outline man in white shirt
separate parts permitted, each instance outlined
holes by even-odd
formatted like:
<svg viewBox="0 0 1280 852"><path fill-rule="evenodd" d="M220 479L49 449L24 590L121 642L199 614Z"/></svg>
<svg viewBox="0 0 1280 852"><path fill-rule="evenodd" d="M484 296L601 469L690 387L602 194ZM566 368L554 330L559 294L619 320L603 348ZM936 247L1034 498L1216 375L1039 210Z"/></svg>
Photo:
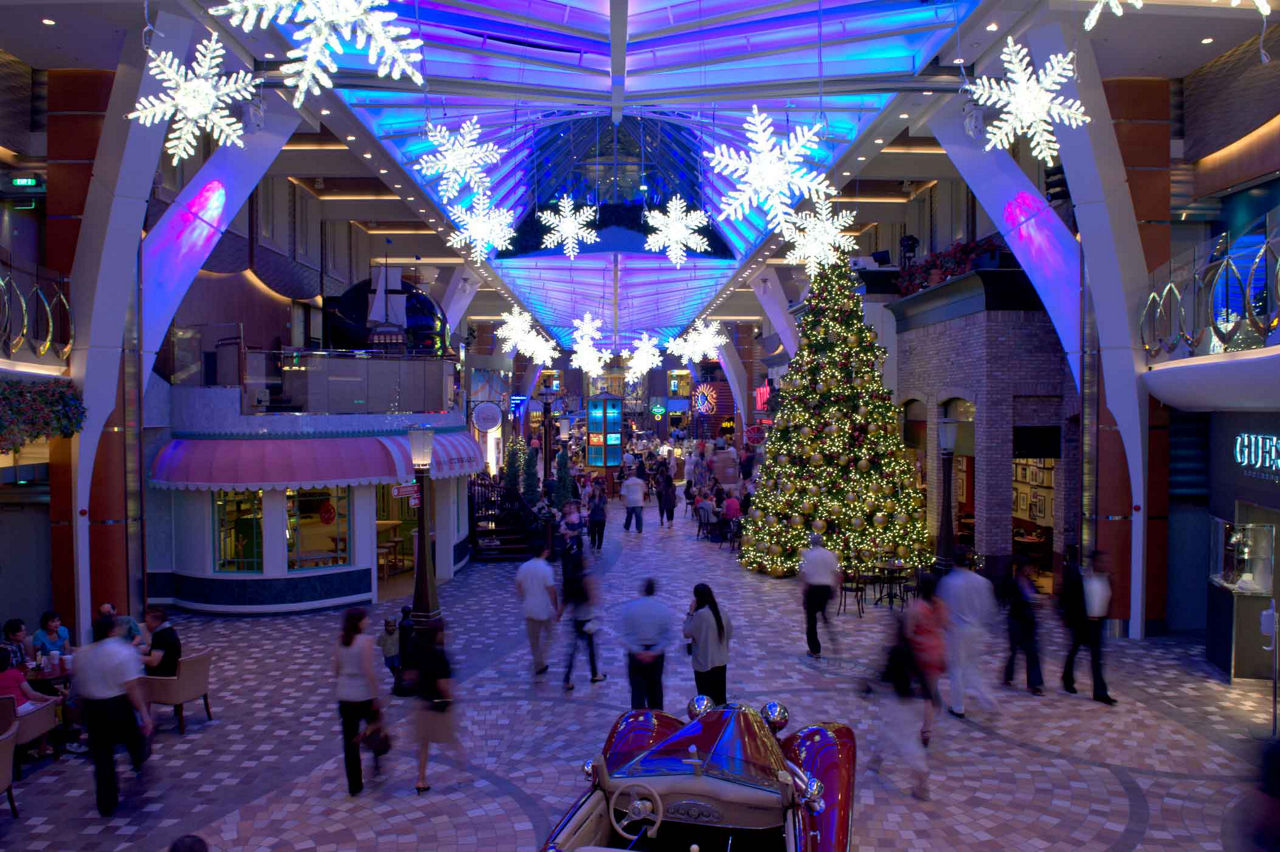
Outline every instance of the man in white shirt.
<svg viewBox="0 0 1280 852"><path fill-rule="evenodd" d="M547 560L551 549L543 545L538 556L527 561L518 568L515 578L517 592L522 601L528 637L532 654L535 675L545 674L549 667L546 661L546 652L551 642L553 625L559 614L559 607L553 570Z"/></svg>
<svg viewBox="0 0 1280 852"><path fill-rule="evenodd" d="M947 606L948 620L947 635L948 671L951 682L951 702L949 710L956 717L963 718L965 714L964 699L967 688L974 691L983 707L989 710L995 708L995 702L986 690L978 673L978 665L988 630L996 618L997 606L991 582L962 564L957 564L939 583L937 594Z"/></svg>
<svg viewBox="0 0 1280 852"><path fill-rule="evenodd" d="M641 534L643 527L643 510L644 498L647 488L645 481L633 473L621 485L621 492L626 510L626 516L624 522L624 530L629 532L633 516L636 523L636 531Z"/></svg>
<svg viewBox="0 0 1280 852"><path fill-rule="evenodd" d="M81 699L90 755L94 766L97 808L101 816L110 817L118 807L119 791L114 759L116 746L121 743L127 747L135 771L140 771L147 756L146 739L153 732L141 680L143 673L142 659L134 648L123 638L125 627L123 620L107 615L95 621L93 627L93 643L76 654L74 681L75 692Z"/></svg>
<svg viewBox="0 0 1280 852"><path fill-rule="evenodd" d="M823 536L814 532L809 539L809 545L802 558L799 574L803 587L803 603L806 621L806 634L809 657L820 658L821 646L817 631L817 619L819 614L830 632L830 625L825 610L843 579L838 561L834 554L823 546Z"/></svg>
<svg viewBox="0 0 1280 852"><path fill-rule="evenodd" d="M645 709L662 710L664 697L662 680L666 648L671 644L675 614L655 597L656 583L651 577L643 582L641 596L620 607L621 637L628 656L628 675L633 709Z"/></svg>

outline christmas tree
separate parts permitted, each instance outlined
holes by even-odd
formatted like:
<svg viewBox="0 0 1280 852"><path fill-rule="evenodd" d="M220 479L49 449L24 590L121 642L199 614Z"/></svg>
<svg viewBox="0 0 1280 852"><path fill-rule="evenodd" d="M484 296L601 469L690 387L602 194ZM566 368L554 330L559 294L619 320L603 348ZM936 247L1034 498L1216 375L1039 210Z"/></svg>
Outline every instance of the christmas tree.
<svg viewBox="0 0 1280 852"><path fill-rule="evenodd" d="M507 454L506 465L504 471L504 484L509 493L516 494L520 489L520 478L523 471L528 449L523 437L517 435L509 446Z"/></svg>
<svg viewBox="0 0 1280 852"><path fill-rule="evenodd" d="M555 501L556 508L562 508L564 504L573 499L573 487L568 452L562 449L556 456L556 470Z"/></svg>
<svg viewBox="0 0 1280 852"><path fill-rule="evenodd" d="M525 458L523 473L522 495L527 503L531 506L537 503L541 496L542 488L538 472L538 458L530 451Z"/></svg>
<svg viewBox="0 0 1280 852"><path fill-rule="evenodd" d="M842 262L825 268L812 281L805 312L799 321L800 347L778 389L779 408L766 444L759 485L743 533L740 562L746 568L776 576L794 575L811 532L823 533L826 546L837 553L846 571L889 563L913 566L928 563L923 493L914 487L914 471L907 459L898 424L898 414L879 370L887 351L876 343L876 332L864 323L861 296L855 291L856 277Z"/></svg>

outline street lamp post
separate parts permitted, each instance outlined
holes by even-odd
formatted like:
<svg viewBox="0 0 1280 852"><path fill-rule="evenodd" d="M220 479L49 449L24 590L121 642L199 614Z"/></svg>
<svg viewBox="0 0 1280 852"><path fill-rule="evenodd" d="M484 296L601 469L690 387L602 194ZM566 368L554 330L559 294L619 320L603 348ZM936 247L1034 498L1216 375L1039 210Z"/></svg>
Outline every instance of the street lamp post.
<svg viewBox="0 0 1280 852"><path fill-rule="evenodd" d="M428 519L431 508L429 470L431 461L434 432L430 427L420 426L409 429L410 446L419 492L414 594L411 618L415 628L424 628L439 621L441 617Z"/></svg>
<svg viewBox="0 0 1280 852"><path fill-rule="evenodd" d="M543 458L543 483L551 482L552 444L552 433L551 422L553 401L556 397L557 393L552 386L550 377L544 377L542 387L539 393L542 402Z"/></svg>
<svg viewBox="0 0 1280 852"><path fill-rule="evenodd" d="M937 425L937 435L941 459L941 511L937 536L935 565L938 570L949 570L954 564L954 539L952 497L953 462L958 430L959 421L949 418L942 418Z"/></svg>

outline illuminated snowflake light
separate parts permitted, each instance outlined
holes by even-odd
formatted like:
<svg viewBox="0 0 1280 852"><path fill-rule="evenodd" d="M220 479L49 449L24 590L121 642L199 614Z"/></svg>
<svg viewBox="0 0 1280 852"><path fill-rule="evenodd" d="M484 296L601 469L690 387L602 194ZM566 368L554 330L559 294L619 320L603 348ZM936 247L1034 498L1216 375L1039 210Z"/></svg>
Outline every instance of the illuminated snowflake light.
<svg viewBox="0 0 1280 852"><path fill-rule="evenodd" d="M543 224L552 230L544 236L542 246L547 249L563 243L565 255L572 260L576 259L580 244L592 244L598 242L600 236L586 224L596 216L596 207L588 206L575 211L573 199L567 195L560 198L558 204L558 213L554 211L540 211L537 216Z"/></svg>
<svg viewBox="0 0 1280 852"><path fill-rule="evenodd" d="M230 103L251 98L257 82L248 71L238 71L228 76L219 75L225 50L214 33L198 45L194 62L189 70L169 51L151 55L148 72L163 85L165 91L159 95L141 97L128 117L145 126L174 119L164 147L175 165L195 153L197 140L202 130L207 130L219 144L243 147L243 125L227 110Z"/></svg>
<svg viewBox="0 0 1280 852"><path fill-rule="evenodd" d="M641 381L651 371L661 366L662 356L658 348L659 341L645 332L634 343L630 353L625 376L626 382L635 383Z"/></svg>
<svg viewBox="0 0 1280 852"><path fill-rule="evenodd" d="M1094 4L1084 21L1084 29L1089 32L1094 28L1104 8L1108 8L1118 17L1123 16L1123 10L1120 0L1095 0ZM1127 0L1134 9L1141 9L1143 5L1143 0ZM1235 0L1232 5L1236 5L1240 0Z"/></svg>
<svg viewBox="0 0 1280 852"><path fill-rule="evenodd" d="M397 17L396 11L381 10L390 0L230 0L226 4L209 10L212 15L229 17L231 24L249 33L256 26L266 29L273 20L277 25L296 24L300 26L291 37L300 44L286 54L290 61L281 66L286 85L297 89L292 106L300 107L307 94L320 94L322 88L333 88L331 74L339 72L334 55L343 53L343 42L349 43L357 50L367 50L369 65L377 65L377 76L399 79L402 74L421 86L423 77L413 64L421 59L421 38L405 38L411 31L409 27L393 24Z"/></svg>
<svg viewBox="0 0 1280 852"><path fill-rule="evenodd" d="M644 248L649 251L660 251L665 248L668 259L679 269L687 259L687 250L705 252L710 250L708 240L696 230L709 224L708 217L699 209L687 209L685 200L678 194L668 200L666 211L651 210L644 213L647 225L657 229L648 235Z"/></svg>
<svg viewBox="0 0 1280 852"><path fill-rule="evenodd" d="M489 253L491 248L508 249L515 234L512 226L514 215L511 209L491 207L491 198L486 194L478 194L474 199L470 207L466 208L456 205L449 207L450 215L460 228L450 235L447 242L451 247L462 249L469 245L473 260L483 260Z"/></svg>
<svg viewBox="0 0 1280 852"><path fill-rule="evenodd" d="M1261 15L1265 17L1269 16L1271 12L1271 7L1266 0L1251 0ZM1231 5L1233 8L1241 5L1242 0L1231 0ZM1140 8L1141 2L1136 5Z"/></svg>
<svg viewBox="0 0 1280 852"><path fill-rule="evenodd" d="M798 194L814 199L835 194L835 190L823 174L804 166L804 156L817 146L821 124L798 127L779 145L773 130L772 119L754 106L745 123L749 149L745 151L718 144L712 152L703 152L716 172L736 179L737 185L722 201L723 208L718 216L718 220L743 218L754 206L764 208L771 229L778 230L792 211L792 205Z"/></svg>
<svg viewBox="0 0 1280 852"><path fill-rule="evenodd" d="M680 337L670 339L666 345L667 351L684 362L699 363L704 360L717 358L720 347L729 345L729 339L723 334L719 323L699 319Z"/></svg>
<svg viewBox="0 0 1280 852"><path fill-rule="evenodd" d="M514 351L527 357L535 363L545 366L550 366L559 353L553 342L535 328L530 314L518 308L513 309L501 315L502 324L496 331L496 335L503 343L503 351L509 353Z"/></svg>
<svg viewBox="0 0 1280 852"><path fill-rule="evenodd" d="M428 123L427 130L428 139L437 148L434 152L422 155L413 167L427 177L442 175L438 193L443 201L453 200L466 184L478 192L486 192L491 183L483 167L497 163L506 150L493 143L477 144L481 129L475 116L462 124L457 133L451 133L446 127Z"/></svg>
<svg viewBox="0 0 1280 852"><path fill-rule="evenodd" d="M1003 80L981 77L966 87L978 104L1000 108L1003 114L987 128L987 150L997 147L1007 150L1018 135L1029 138L1032 154L1051 166L1060 147L1053 130L1054 122L1074 128L1090 121L1080 101L1056 93L1073 74L1074 52L1052 55L1038 74L1032 67L1027 49L1009 37L1000 55L1009 77Z"/></svg>
<svg viewBox="0 0 1280 852"><path fill-rule="evenodd" d="M850 211L842 211L833 215L830 201L824 198L816 202L816 211L805 211L795 215L784 224L783 234L794 246L786 256L787 263L803 265L810 278L814 277L822 267L837 263L844 254L854 251L857 247L854 237L843 231L854 223L855 213Z"/></svg>
<svg viewBox="0 0 1280 852"><path fill-rule="evenodd" d="M585 375L592 377L603 375L607 363L612 357L612 351L597 349L595 344L602 336L601 328L602 320L593 318L591 313L587 311L582 318L573 320L574 330L572 337L574 351L570 362L572 367L582 370Z"/></svg>

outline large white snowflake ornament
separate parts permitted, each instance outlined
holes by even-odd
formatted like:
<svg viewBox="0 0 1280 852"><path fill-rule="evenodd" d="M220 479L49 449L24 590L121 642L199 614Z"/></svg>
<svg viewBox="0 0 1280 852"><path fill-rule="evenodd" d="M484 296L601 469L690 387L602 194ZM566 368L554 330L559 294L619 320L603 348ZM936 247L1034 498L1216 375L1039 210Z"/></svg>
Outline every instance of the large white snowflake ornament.
<svg viewBox="0 0 1280 852"><path fill-rule="evenodd" d="M699 318L681 337L671 338L666 345L667 351L684 362L700 363L702 361L718 357L719 349L728 345L730 341L722 332L718 322L709 323Z"/></svg>
<svg viewBox="0 0 1280 852"><path fill-rule="evenodd" d="M703 152L716 172L736 179L737 185L722 201L723 208L717 219L741 219L755 206L761 206L766 214L770 228L777 231L792 212L792 205L797 196L803 195L812 199L835 194L835 190L824 174L804 166L804 156L818 146L821 124L796 127L780 146L773 130L772 119L754 107L744 123L750 148L745 151L718 144L712 152Z"/></svg>
<svg viewBox="0 0 1280 852"><path fill-rule="evenodd" d="M854 223L855 213L850 211L842 211L833 215L830 200L823 198L816 202L816 212L807 210L793 216L785 224L783 229L784 237L793 243L793 247L786 257L787 263L804 265L807 274L812 278L824 267L837 263L843 255L858 248L854 237L843 231Z"/></svg>
<svg viewBox="0 0 1280 852"><path fill-rule="evenodd" d="M460 228L448 236L447 244L460 250L469 245L473 259L478 261L487 257L491 248L508 249L515 234L512 226L514 214L510 209L491 206L491 198L486 194L478 194L467 209L457 205L449 207L450 216Z"/></svg>
<svg viewBox="0 0 1280 852"><path fill-rule="evenodd" d="M641 336L634 343L628 358L625 376L625 380L630 383L640 382L651 370L657 369L662 364L662 356L658 348L659 341L651 336L646 332L642 332Z"/></svg>
<svg viewBox="0 0 1280 852"><path fill-rule="evenodd" d="M710 247L706 238L696 230L709 224L708 217L699 209L687 209L685 200L678 194L669 199L665 212L654 210L646 211L645 218L648 225L656 229L647 236L644 248L649 251L660 251L665 248L668 259L679 269L687 259L687 250L706 252Z"/></svg>
<svg viewBox="0 0 1280 852"><path fill-rule="evenodd" d="M563 243L565 253L571 260L576 259L580 244L592 244L599 241L599 235L586 224L596 216L596 208L592 206L584 207L575 211L573 199L567 194L559 198L558 211L540 211L538 215L539 221L552 230L544 236L542 246L547 249Z"/></svg>
<svg viewBox="0 0 1280 852"><path fill-rule="evenodd" d="M229 0L226 4L209 10L212 15L229 17L231 24L249 33L256 26L266 29L273 20L277 25L294 24L300 26L291 36L300 45L286 53L290 61L281 66L287 86L296 87L293 107L300 107L308 92L315 94L334 85L330 75L339 72L334 55L344 53L343 42L349 43L357 50L367 50L369 66L376 65L378 76L399 79L402 74L421 86L423 78L413 64L421 59L421 38L405 38L411 31L409 27L395 24L396 12L382 9L391 0Z"/></svg>
<svg viewBox="0 0 1280 852"><path fill-rule="evenodd" d="M612 357L612 351L598 349L595 342L602 337L601 326L603 321L595 318L588 311L582 318L573 320L574 330L572 337L574 350L570 363L572 367L582 370L587 376L594 377L603 375L607 363Z"/></svg>
<svg viewBox="0 0 1280 852"><path fill-rule="evenodd" d="M514 351L526 356L533 362L549 367L559 353L554 343L536 329L530 314L518 308L513 309L501 315L502 325L497 328L496 335L503 343L503 351L509 353Z"/></svg>
<svg viewBox="0 0 1280 852"><path fill-rule="evenodd" d="M1057 93L1063 84L1072 77L1074 52L1051 55L1043 68L1037 73L1032 67L1028 50L1010 37L1000 54L1008 75L1007 79L979 78L965 88L982 106L993 106L1002 110L1000 117L988 126L986 151L996 147L1007 149L1018 135L1026 136L1030 141L1032 154L1051 166L1060 147L1053 130L1054 122L1074 128L1090 121L1080 101Z"/></svg>
<svg viewBox="0 0 1280 852"><path fill-rule="evenodd" d="M148 72L162 83L165 91L159 95L141 97L128 117L146 126L174 118L165 147L174 165L195 153L196 142L202 130L208 130L219 144L243 147L243 125L227 110L230 103L251 98L257 82L248 71L238 71L228 76L219 75L225 50L215 33L197 46L195 61L189 70L169 51L153 54L148 65Z"/></svg>
<svg viewBox="0 0 1280 852"><path fill-rule="evenodd" d="M1271 12L1271 7L1267 0L1251 0L1261 15L1265 17L1269 16ZM1231 0L1230 4L1233 8L1241 5L1242 0Z"/></svg>
<svg viewBox="0 0 1280 852"><path fill-rule="evenodd" d="M427 177L442 175L438 193L443 201L449 201L458 195L464 185L469 185L476 192L486 192L491 183L483 166L495 164L506 150L493 143L477 144L481 129L476 116L464 122L456 133L451 133L446 127L428 123L426 135L436 150L420 157L414 168Z"/></svg>
<svg viewBox="0 0 1280 852"><path fill-rule="evenodd" d="M1120 0L1094 0L1094 4L1087 15L1084 22L1084 29L1089 32L1094 28L1104 8L1108 8L1118 17L1123 16L1123 10ZM1134 9L1141 9L1143 5L1143 0L1127 0Z"/></svg>

